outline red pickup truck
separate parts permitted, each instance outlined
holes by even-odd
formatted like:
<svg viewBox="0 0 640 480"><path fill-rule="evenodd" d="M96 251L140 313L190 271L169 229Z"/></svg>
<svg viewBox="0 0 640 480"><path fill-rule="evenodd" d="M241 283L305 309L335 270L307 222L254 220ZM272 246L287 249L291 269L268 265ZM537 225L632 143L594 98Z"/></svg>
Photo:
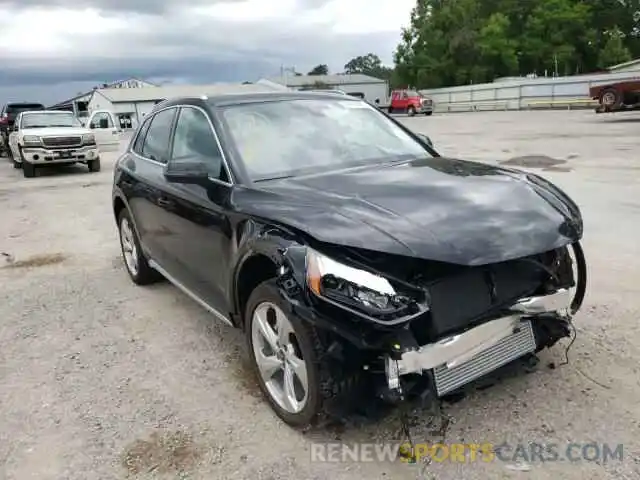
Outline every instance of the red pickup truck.
<svg viewBox="0 0 640 480"><path fill-rule="evenodd" d="M637 80L625 81L591 87L589 91L589 95L593 100L598 100L599 104L596 108L596 113L630 110L635 110L640 108L640 78Z"/></svg>
<svg viewBox="0 0 640 480"><path fill-rule="evenodd" d="M434 106L431 99L414 90L400 89L398 90L393 90L391 94L391 101L387 111L390 113L407 113L409 116L413 116L418 113L428 115L432 115Z"/></svg>

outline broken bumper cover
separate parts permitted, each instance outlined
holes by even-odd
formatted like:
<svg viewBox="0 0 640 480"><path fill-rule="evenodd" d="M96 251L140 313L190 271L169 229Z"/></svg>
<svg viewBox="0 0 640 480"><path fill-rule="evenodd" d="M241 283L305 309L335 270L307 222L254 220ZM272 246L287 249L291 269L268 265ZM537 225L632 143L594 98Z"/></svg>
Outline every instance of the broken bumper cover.
<svg viewBox="0 0 640 480"><path fill-rule="evenodd" d="M537 343L532 323L538 315L554 315L558 322L569 321L571 313L570 309L572 294L570 290L563 289L549 295L522 299L511 308L507 315L487 322L461 333L446 337L436 342L402 353L398 360L387 356L385 368L389 389L400 389L400 377L409 374L420 374L424 371L432 371L437 395L442 396L511 362L537 349Z"/></svg>

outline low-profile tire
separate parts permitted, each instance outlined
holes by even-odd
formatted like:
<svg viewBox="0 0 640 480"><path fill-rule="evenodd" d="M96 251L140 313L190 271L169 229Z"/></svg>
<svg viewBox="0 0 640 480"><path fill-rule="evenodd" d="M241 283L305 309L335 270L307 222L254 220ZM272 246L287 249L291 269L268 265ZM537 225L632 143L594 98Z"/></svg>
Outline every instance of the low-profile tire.
<svg viewBox="0 0 640 480"><path fill-rule="evenodd" d="M251 363L261 389L267 400L277 416L290 426L299 428L311 425L324 413L327 402L338 393L342 377L336 373L331 375L317 329L290 313L285 300L281 297L274 279L259 284L251 294L246 307L245 320L245 332ZM286 395L284 385L285 370L291 374L293 389L288 389L293 395L295 401L287 400L292 397ZM271 343L266 339L267 335L271 338Z"/></svg>
<svg viewBox="0 0 640 480"><path fill-rule="evenodd" d="M32 178L36 176L36 169L35 165L23 159L21 163L22 163L22 166L23 174L25 178Z"/></svg>
<svg viewBox="0 0 640 480"><path fill-rule="evenodd" d="M98 159L87 161L87 165L90 172L99 172L101 168L100 158L96 158Z"/></svg>
<svg viewBox="0 0 640 480"><path fill-rule="evenodd" d="M162 279L161 274L149 266L148 262L141 248L137 233L127 208L123 208L118 217L118 228L122 255L126 270L134 283L138 285L148 285L156 282Z"/></svg>
<svg viewBox="0 0 640 480"><path fill-rule="evenodd" d="M416 112L416 111L415 107L411 106L410 105L407 111L408 115L408 116L412 117L415 116Z"/></svg>

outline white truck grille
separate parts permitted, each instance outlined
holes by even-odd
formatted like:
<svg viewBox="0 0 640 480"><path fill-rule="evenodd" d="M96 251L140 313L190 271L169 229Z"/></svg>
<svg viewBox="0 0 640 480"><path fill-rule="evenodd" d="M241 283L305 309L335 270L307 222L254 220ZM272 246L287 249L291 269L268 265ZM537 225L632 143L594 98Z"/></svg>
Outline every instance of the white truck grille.
<svg viewBox="0 0 640 480"><path fill-rule="evenodd" d="M451 368L444 365L434 368L434 376L436 389L438 396L442 396L453 391L458 388L491 372L526 354L535 351L536 345L531 320L523 320L518 331L507 337L486 350L479 353L466 362Z"/></svg>

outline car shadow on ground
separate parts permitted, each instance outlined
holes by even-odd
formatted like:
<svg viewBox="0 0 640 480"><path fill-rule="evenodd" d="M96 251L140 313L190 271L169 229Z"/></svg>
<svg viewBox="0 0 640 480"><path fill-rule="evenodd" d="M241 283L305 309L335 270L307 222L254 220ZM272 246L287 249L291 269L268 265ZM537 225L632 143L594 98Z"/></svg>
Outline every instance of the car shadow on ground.
<svg viewBox="0 0 640 480"><path fill-rule="evenodd" d="M83 173L90 173L87 166L82 164L76 164L72 165L52 165L38 166L36 169L36 177L43 177L64 176L77 175Z"/></svg>

